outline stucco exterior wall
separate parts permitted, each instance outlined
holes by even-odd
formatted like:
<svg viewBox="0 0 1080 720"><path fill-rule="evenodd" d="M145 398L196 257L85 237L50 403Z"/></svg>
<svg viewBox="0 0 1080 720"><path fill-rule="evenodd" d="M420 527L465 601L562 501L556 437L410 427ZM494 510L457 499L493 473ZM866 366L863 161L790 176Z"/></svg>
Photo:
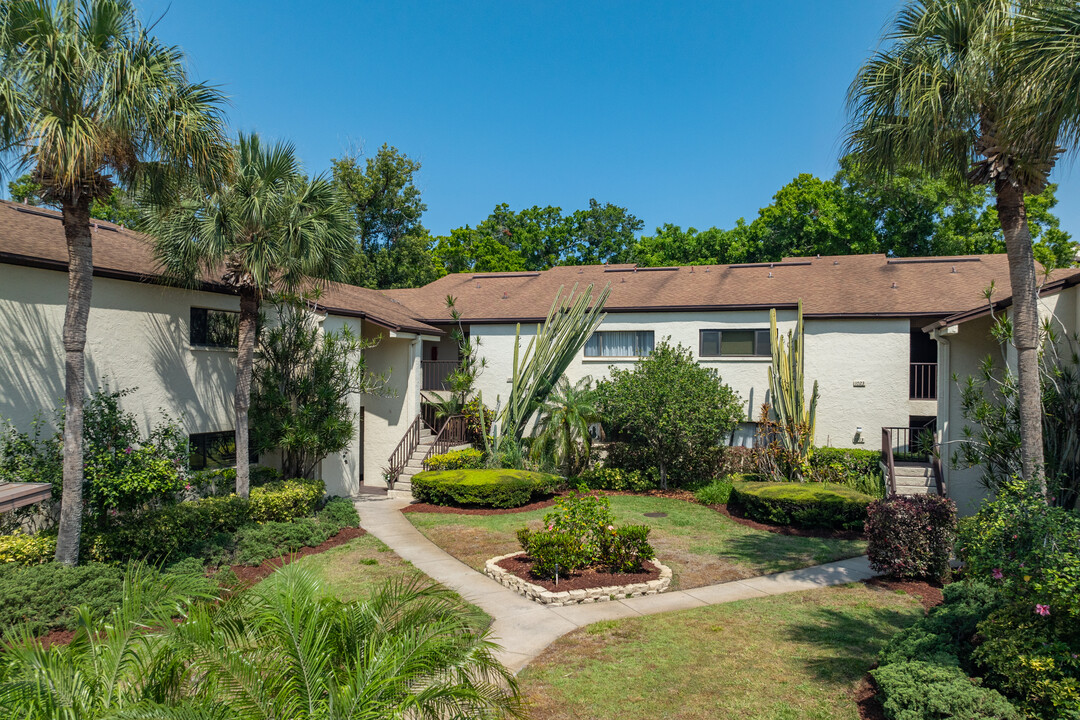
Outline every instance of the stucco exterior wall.
<svg viewBox="0 0 1080 720"><path fill-rule="evenodd" d="M383 471L389 458L420 409L420 380L419 367L422 342L416 335L395 333L370 323L365 323L363 330L364 338L382 337L377 347L365 351L368 371L387 376L386 392L390 396L376 395L357 396L353 401L358 409L363 408L363 449L362 465L365 485L384 488Z"/></svg>
<svg viewBox="0 0 1080 720"><path fill-rule="evenodd" d="M87 333L86 362L87 392L91 392L106 382L111 389L136 388L124 401L124 407L139 418L144 430L168 414L178 418L188 433L231 430L234 426L232 394L235 383L235 352L230 350L194 348L189 345L189 323L191 306L238 311L238 299L232 296L95 277ZM67 273L8 265L0 265L0 342L4 360L0 364L0 416L25 429L39 411L50 417L64 395L62 328L67 296Z"/></svg>
<svg viewBox="0 0 1080 720"><path fill-rule="evenodd" d="M817 444L878 449L881 426L908 424L909 319L806 319L806 370L808 383L818 378L821 395L817 424ZM769 357L701 358L699 354L699 331L706 329L769 329L769 312L765 310L725 312L609 313L599 330L653 330L656 343L666 337L691 348L695 358L704 366L716 369L722 380L739 393L747 419L756 419L768 394ZM512 372L515 325L471 325L471 335L480 340L480 351L489 364L477 383L489 408L508 396ZM585 358L581 351L565 372L572 382L588 375L598 379L609 377L609 367L632 368L634 358ZM783 334L795 327L795 311L778 312L778 328ZM522 327L522 351L536 331L535 324ZM862 442L856 442L855 429L863 427ZM853 387L856 381L864 382L864 387ZM747 439L736 436L735 443Z"/></svg>

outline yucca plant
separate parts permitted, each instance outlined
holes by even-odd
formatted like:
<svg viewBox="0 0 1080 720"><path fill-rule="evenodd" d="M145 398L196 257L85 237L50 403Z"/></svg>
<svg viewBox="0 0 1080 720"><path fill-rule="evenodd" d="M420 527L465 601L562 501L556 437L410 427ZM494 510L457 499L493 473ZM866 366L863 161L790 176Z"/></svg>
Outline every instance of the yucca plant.
<svg viewBox="0 0 1080 720"><path fill-rule="evenodd" d="M789 473L805 481L809 472L809 462L813 448L816 420L816 407L819 395L816 379L808 399L805 392L805 358L803 308L800 300L796 328L788 332L786 340L778 331L775 308L770 311L770 333L772 360L769 370L769 384L771 396L770 412L776 424L777 440L782 447Z"/></svg>

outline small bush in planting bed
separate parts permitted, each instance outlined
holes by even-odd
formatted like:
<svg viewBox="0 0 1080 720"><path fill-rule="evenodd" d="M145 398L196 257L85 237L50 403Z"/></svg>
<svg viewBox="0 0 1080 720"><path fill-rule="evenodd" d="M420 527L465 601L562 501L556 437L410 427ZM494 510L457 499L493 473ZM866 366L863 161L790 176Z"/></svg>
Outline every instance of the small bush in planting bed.
<svg viewBox="0 0 1080 720"><path fill-rule="evenodd" d="M871 565L877 571L901 578L925 578L939 581L949 573L949 561L956 536L956 506L951 500L934 495L916 495L912 496L897 496L875 501L868 507L865 528L868 540L868 553Z"/></svg>
<svg viewBox="0 0 1080 720"><path fill-rule="evenodd" d="M432 471L464 469L481 469L484 465L484 455L482 451L472 448L468 448L430 457L425 463L425 469Z"/></svg>
<svg viewBox="0 0 1080 720"><path fill-rule="evenodd" d="M728 503L752 519L760 521L804 527L816 527L834 529L860 529L866 517L867 506L875 499L844 486L813 483L778 483L735 481Z"/></svg>
<svg viewBox="0 0 1080 720"><path fill-rule="evenodd" d="M844 476L873 475L880 475L880 469L881 455L880 451L872 450L825 447L816 447L811 455L810 462L811 472L822 481L837 482L845 484L843 480Z"/></svg>
<svg viewBox="0 0 1080 720"><path fill-rule="evenodd" d="M596 565L604 567L613 572L631 573L641 571L641 562L654 557L654 550L648 542L649 527L641 525L614 526L615 519L606 496L589 493L574 492L559 500L552 511L544 516L544 530L532 532L525 528L519 529L517 536L522 548L534 562L532 571L540 577L553 577L557 566L559 571L565 573Z"/></svg>
<svg viewBox="0 0 1080 720"><path fill-rule="evenodd" d="M250 494L250 518L256 522L277 521L281 522L311 515L325 494L325 484L320 480L292 479L272 482L260 487L252 488Z"/></svg>
<svg viewBox="0 0 1080 720"><path fill-rule="evenodd" d="M52 559L56 549L56 537L52 535L41 534L33 535L18 532L10 535L0 535L0 564L9 563L20 565L38 564Z"/></svg>
<svg viewBox="0 0 1080 720"><path fill-rule="evenodd" d="M582 487L591 490L642 492L656 488L658 484L654 473L610 467L603 467L584 471L572 480L570 484L576 487Z"/></svg>
<svg viewBox="0 0 1080 720"><path fill-rule="evenodd" d="M983 687L977 679L971 679L959 668L953 665L938 665L926 662L914 661L889 664L870 672L878 686L878 698L881 702L886 718L893 720L933 720L951 718L970 720L1022 720L1022 716L1006 698L994 690Z"/></svg>
<svg viewBox="0 0 1080 720"><path fill-rule="evenodd" d="M715 479L711 483L700 488L695 491L695 499L700 503L706 505L725 505L729 502L735 478L741 478L741 476L734 476Z"/></svg>
<svg viewBox="0 0 1080 720"><path fill-rule="evenodd" d="M519 507L537 499L550 496L562 481L557 476L530 471L506 469L477 469L421 472L412 478L412 493L416 499L438 505L472 507L509 508Z"/></svg>

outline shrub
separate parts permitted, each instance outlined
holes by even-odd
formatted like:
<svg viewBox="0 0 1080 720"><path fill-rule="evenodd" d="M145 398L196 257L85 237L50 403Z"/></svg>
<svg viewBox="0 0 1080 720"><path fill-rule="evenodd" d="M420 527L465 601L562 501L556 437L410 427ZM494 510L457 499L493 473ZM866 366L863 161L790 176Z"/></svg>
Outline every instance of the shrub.
<svg viewBox="0 0 1080 720"><path fill-rule="evenodd" d="M433 471L444 470L469 469L481 469L484 465L484 456L482 451L472 448L468 448L430 457L425 463L425 469Z"/></svg>
<svg viewBox="0 0 1080 720"><path fill-rule="evenodd" d="M733 486L733 477L725 477L714 480L709 484L695 491L695 499L700 503L704 505L725 505L729 502Z"/></svg>
<svg viewBox="0 0 1080 720"><path fill-rule="evenodd" d="M558 476L522 470L502 469L476 469L421 472L412 478L412 495L419 500L438 505L504 508L520 507L536 499L551 495L560 484Z"/></svg>
<svg viewBox="0 0 1080 720"><path fill-rule="evenodd" d="M599 549L600 561L613 573L632 573L642 571L642 561L655 557L655 553L648 541L650 527L643 525L627 525L616 528L611 528L600 534Z"/></svg>
<svg viewBox="0 0 1080 720"><path fill-rule="evenodd" d="M548 530L533 532L526 528L521 528L516 535L522 548L533 561L532 573L540 577L555 577L557 573L568 574L589 565L592 560L590 552L571 535L564 532Z"/></svg>
<svg viewBox="0 0 1080 720"><path fill-rule="evenodd" d="M600 538L603 533L614 527L615 517L611 510L608 498L600 494L593 493L572 492L558 500L552 510L544 515L544 525L548 530L567 534L587 552L589 563L599 560L601 547Z"/></svg>
<svg viewBox="0 0 1080 720"><path fill-rule="evenodd" d="M359 517L353 502L345 498L334 497L330 499L316 516L322 520L336 523L340 528L351 527L359 527L360 523Z"/></svg>
<svg viewBox="0 0 1080 720"><path fill-rule="evenodd" d="M878 697L882 704L885 716L891 720L942 720L953 718L968 720L1021 720L1022 716L1005 698L996 691L982 687L977 679L969 679L959 667L916 661L889 664L870 671L879 689Z"/></svg>
<svg viewBox="0 0 1080 720"><path fill-rule="evenodd" d="M270 521L285 522L294 518L310 516L319 502L325 494L325 484L320 480L296 479L270 482L262 487L250 489L250 519L256 522L265 522Z"/></svg>
<svg viewBox="0 0 1080 720"><path fill-rule="evenodd" d="M9 563L20 565L38 564L51 560L55 554L56 546L56 536L41 534L34 535L15 532L14 534L0 536L0 564Z"/></svg>
<svg viewBox="0 0 1080 720"><path fill-rule="evenodd" d="M188 484L198 495L227 495L235 492L236 470L232 467L195 471L189 474ZM249 468L250 487L254 488L283 479L281 472L275 468L253 464Z"/></svg>
<svg viewBox="0 0 1080 720"><path fill-rule="evenodd" d="M758 465L755 448L737 446L724 447L722 452L718 469L718 475L725 476L740 474L751 474L756 473Z"/></svg>
<svg viewBox="0 0 1080 720"><path fill-rule="evenodd" d="M868 553L871 565L875 570L895 577L941 579L949 573L949 561L956 536L956 509L953 501L934 495L916 495L912 496L896 496L874 502L868 507L865 528L868 540Z"/></svg>
<svg viewBox="0 0 1080 720"><path fill-rule="evenodd" d="M881 452L876 450L824 447L815 447L810 458L810 469L816 480L846 484L842 478L848 476L871 475L880 475Z"/></svg>
<svg viewBox="0 0 1080 720"><path fill-rule="evenodd" d="M733 483L729 504L754 520L805 527L816 527L840 529L860 529L866 517L867 507L874 498L842 486L831 485L827 487L816 483L777 483L737 481Z"/></svg>
<svg viewBox="0 0 1080 720"><path fill-rule="evenodd" d="M657 484L654 473L611 467L603 467L583 471L569 483L574 486L594 490L642 492L656 488Z"/></svg>

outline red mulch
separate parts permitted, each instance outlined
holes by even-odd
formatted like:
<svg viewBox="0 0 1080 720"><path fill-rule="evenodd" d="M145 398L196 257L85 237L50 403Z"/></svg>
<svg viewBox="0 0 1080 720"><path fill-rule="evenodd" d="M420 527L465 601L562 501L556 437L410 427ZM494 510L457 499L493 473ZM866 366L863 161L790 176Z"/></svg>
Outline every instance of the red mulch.
<svg viewBox="0 0 1080 720"><path fill-rule="evenodd" d="M258 566L235 565L230 568L238 579L241 585L253 584L265 578L281 567L295 560L306 556L320 553L366 534L365 529L346 527L316 547L304 547L291 554L267 560Z"/></svg>
<svg viewBox="0 0 1080 720"><path fill-rule="evenodd" d="M929 583L924 581L894 580L883 578L874 578L866 581L867 585L891 591L903 591L918 598L923 607L927 611L943 602L942 583Z"/></svg>
<svg viewBox="0 0 1080 720"><path fill-rule="evenodd" d="M886 720L881 704L876 696L878 688L868 673L862 679L856 689L854 699L856 703L860 720Z"/></svg>
<svg viewBox="0 0 1080 720"><path fill-rule="evenodd" d="M558 497L531 503L520 507L503 509L489 508L465 508L435 505L428 503L414 503L403 508L400 512L407 513L436 513L470 515L494 515L519 513L553 506Z"/></svg>
<svg viewBox="0 0 1080 720"><path fill-rule="evenodd" d="M66 645L71 642L75 634L75 630L54 629L36 639L46 647L54 645Z"/></svg>
<svg viewBox="0 0 1080 720"><path fill-rule="evenodd" d="M761 530L783 535L791 536L849 540L866 540L865 535L862 531L816 528L804 528L768 523L764 523L747 518L733 511L726 505L709 505L708 507L740 524L757 530Z"/></svg>
<svg viewBox="0 0 1080 720"><path fill-rule="evenodd" d="M585 569L567 576L560 574L558 586L551 580L538 578L532 574L533 561L525 555L517 555L497 562L500 567L527 581L554 592L601 587L627 585L647 582L659 578L660 571L652 562L643 563L643 573L611 573L596 569Z"/></svg>

